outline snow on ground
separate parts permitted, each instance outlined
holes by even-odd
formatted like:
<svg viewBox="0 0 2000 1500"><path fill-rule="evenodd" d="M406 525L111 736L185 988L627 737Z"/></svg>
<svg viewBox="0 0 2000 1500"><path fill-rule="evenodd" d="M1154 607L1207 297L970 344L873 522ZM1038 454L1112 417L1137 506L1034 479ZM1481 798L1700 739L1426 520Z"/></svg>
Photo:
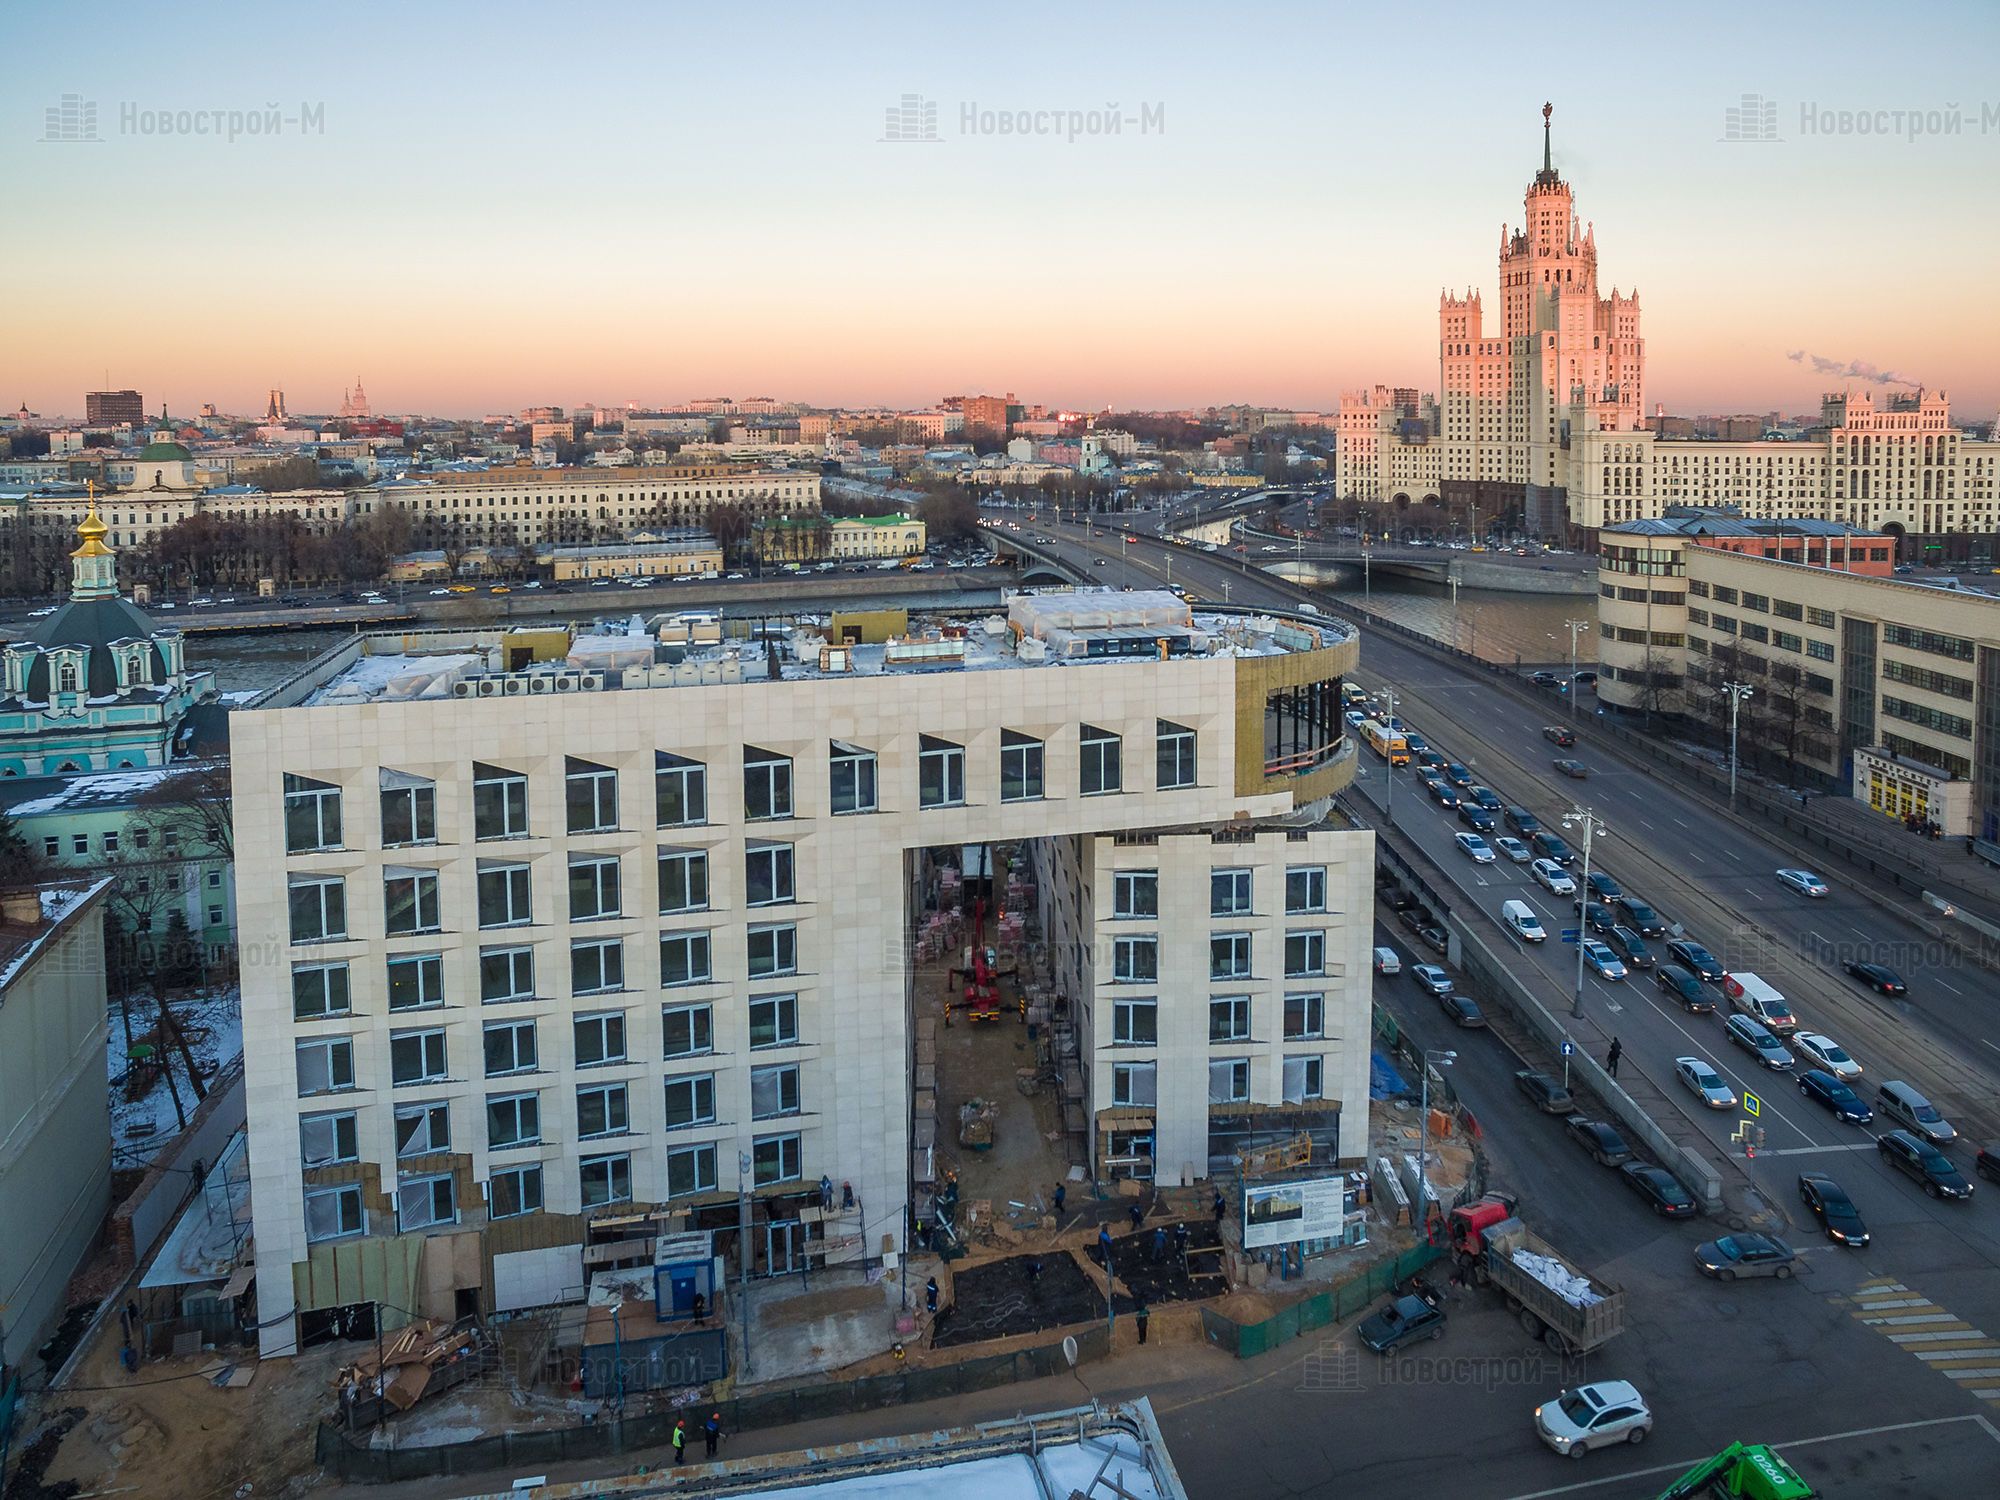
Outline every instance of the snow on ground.
<svg viewBox="0 0 2000 1500"><path fill-rule="evenodd" d="M127 1065L125 1030L118 1001L111 1002L107 1032L107 1069L115 1166L125 1168L146 1166L161 1147L179 1133L180 1125L167 1078L158 1078L145 1096L135 1100L126 1098L125 1080ZM234 985L193 998L170 1001L172 1012L185 1031L206 1085L243 1054L240 990ZM150 995L136 994L128 999L133 1039L141 1040L157 1026L157 1006ZM179 1089L183 1111L191 1118L197 1106L177 1050L170 1045L173 1087Z"/></svg>

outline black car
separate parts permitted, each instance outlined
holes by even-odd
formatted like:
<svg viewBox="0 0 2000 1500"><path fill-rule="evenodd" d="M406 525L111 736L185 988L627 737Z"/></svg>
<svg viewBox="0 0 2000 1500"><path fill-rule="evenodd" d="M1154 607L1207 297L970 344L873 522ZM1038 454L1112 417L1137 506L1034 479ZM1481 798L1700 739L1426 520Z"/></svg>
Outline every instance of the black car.
<svg viewBox="0 0 2000 1500"><path fill-rule="evenodd" d="M1843 1123L1866 1124L1873 1122L1873 1112L1848 1085L1830 1072L1814 1068L1798 1076L1799 1090L1807 1099L1825 1108Z"/></svg>
<svg viewBox="0 0 2000 1500"><path fill-rule="evenodd" d="M1548 1114L1565 1115L1574 1113L1576 1107L1573 1097L1560 1081L1548 1074L1532 1070L1515 1072L1514 1076L1517 1087L1537 1108Z"/></svg>
<svg viewBox="0 0 2000 1500"><path fill-rule="evenodd" d="M1615 903L1623 913L1629 925L1637 929L1643 937L1664 937L1666 933L1666 923L1647 903L1622 894Z"/></svg>
<svg viewBox="0 0 2000 1500"><path fill-rule="evenodd" d="M1655 971L1656 984L1692 1014L1707 1014L1715 1012L1715 1003L1698 978L1688 970L1676 964L1662 964Z"/></svg>
<svg viewBox="0 0 2000 1500"><path fill-rule="evenodd" d="M1495 819L1490 811L1469 800L1461 800L1457 810L1457 819L1479 833L1491 833L1495 831Z"/></svg>
<svg viewBox="0 0 2000 1500"><path fill-rule="evenodd" d="M1564 866L1570 865L1575 860L1575 853L1560 835L1550 831L1543 830L1532 834L1530 841L1538 856L1551 859Z"/></svg>
<svg viewBox="0 0 2000 1500"><path fill-rule="evenodd" d="M1586 883L1588 890L1594 898L1607 903L1617 901L1623 894L1622 889L1613 877L1600 870L1591 872Z"/></svg>
<svg viewBox="0 0 2000 1500"><path fill-rule="evenodd" d="M1427 791L1440 806L1449 809L1456 809L1460 804L1460 798L1443 779L1433 778L1424 782Z"/></svg>
<svg viewBox="0 0 2000 1500"><path fill-rule="evenodd" d="M1798 1177L1798 1188L1801 1200L1819 1221L1830 1239L1854 1249L1866 1246L1870 1241L1870 1235L1858 1211L1844 1190L1831 1178L1822 1174L1806 1173Z"/></svg>
<svg viewBox="0 0 2000 1500"><path fill-rule="evenodd" d="M1417 1295L1404 1295L1396 1298L1380 1311L1363 1320L1356 1330L1361 1342L1371 1350L1385 1356L1401 1345L1420 1338L1437 1339L1442 1337L1447 1314Z"/></svg>
<svg viewBox="0 0 2000 1500"><path fill-rule="evenodd" d="M1587 902L1579 900L1573 903L1573 907L1581 916L1583 925L1593 932L1609 933L1614 925L1615 920L1610 909L1595 900Z"/></svg>
<svg viewBox="0 0 2000 1500"><path fill-rule="evenodd" d="M1432 916L1426 907L1413 899L1409 905L1398 909L1398 919L1401 925L1413 933L1432 922Z"/></svg>
<svg viewBox="0 0 2000 1500"><path fill-rule="evenodd" d="M1608 937L1610 945L1630 968L1651 968L1654 964L1654 958L1641 935L1629 926L1618 924L1611 927Z"/></svg>
<svg viewBox="0 0 2000 1500"><path fill-rule="evenodd" d="M1406 747L1413 756L1420 756L1430 751L1428 743L1422 736L1415 733L1405 731Z"/></svg>
<svg viewBox="0 0 2000 1500"><path fill-rule="evenodd" d="M1587 779L1592 773L1585 763L1569 758L1557 758L1552 763L1555 770L1573 779Z"/></svg>
<svg viewBox="0 0 2000 1500"><path fill-rule="evenodd" d="M1602 1166L1617 1167L1633 1159L1633 1152L1613 1127L1607 1123L1573 1115L1565 1123L1566 1132Z"/></svg>
<svg viewBox="0 0 2000 1500"><path fill-rule="evenodd" d="M1936 1199L1970 1200L1974 1188L1941 1150L1908 1131L1892 1130L1877 1138L1878 1152L1885 1161L1920 1183L1928 1195Z"/></svg>
<svg viewBox="0 0 2000 1500"><path fill-rule="evenodd" d="M1420 899L1410 890L1397 883L1384 889L1381 898L1391 909L1400 913L1418 905Z"/></svg>
<svg viewBox="0 0 2000 1500"><path fill-rule="evenodd" d="M1475 1001L1468 996L1452 991L1446 991L1436 996L1446 1016L1459 1026L1466 1029L1483 1028L1487 1025L1486 1019Z"/></svg>
<svg viewBox="0 0 2000 1500"><path fill-rule="evenodd" d="M1473 783L1473 776L1469 769L1458 763L1448 763L1441 768L1445 779L1456 788L1469 788Z"/></svg>
<svg viewBox="0 0 2000 1500"><path fill-rule="evenodd" d="M1719 960L1700 943L1681 937L1668 943L1667 952L1672 959L1704 981L1719 983L1723 979L1725 971Z"/></svg>
<svg viewBox="0 0 2000 1500"><path fill-rule="evenodd" d="M1560 688L1562 684L1562 679L1557 673L1547 670L1536 670L1530 673L1530 680L1538 686Z"/></svg>
<svg viewBox="0 0 2000 1500"><path fill-rule="evenodd" d="M1626 1183L1663 1218L1693 1218L1699 1210L1695 1200L1671 1173L1659 1166L1633 1161L1625 1164L1618 1170Z"/></svg>
<svg viewBox="0 0 2000 1500"><path fill-rule="evenodd" d="M1531 836L1540 830L1542 826L1538 817L1525 807L1514 805L1506 807L1504 818L1506 824L1510 830L1524 837Z"/></svg>
<svg viewBox="0 0 2000 1500"><path fill-rule="evenodd" d="M1465 797L1491 813L1497 814L1502 810L1503 804L1497 793L1490 788L1482 785L1474 785L1465 789Z"/></svg>
<svg viewBox="0 0 2000 1500"><path fill-rule="evenodd" d="M2000 1152L1987 1148L1982 1148L1977 1151L1975 1159L1975 1169L1978 1174L2000 1183Z"/></svg>
<svg viewBox="0 0 2000 1500"><path fill-rule="evenodd" d="M1576 736L1572 730L1561 726L1543 726L1542 733L1544 738L1561 748L1570 748L1576 744Z"/></svg>
<svg viewBox="0 0 2000 1500"><path fill-rule="evenodd" d="M1907 986L1896 972L1886 966L1869 962L1849 961L1844 964L1845 973L1866 984L1879 995L1902 996L1907 994Z"/></svg>
<svg viewBox="0 0 2000 1500"><path fill-rule="evenodd" d="M1427 747L1420 750L1411 747L1415 765L1421 770L1439 767L1444 764L1441 754Z"/></svg>

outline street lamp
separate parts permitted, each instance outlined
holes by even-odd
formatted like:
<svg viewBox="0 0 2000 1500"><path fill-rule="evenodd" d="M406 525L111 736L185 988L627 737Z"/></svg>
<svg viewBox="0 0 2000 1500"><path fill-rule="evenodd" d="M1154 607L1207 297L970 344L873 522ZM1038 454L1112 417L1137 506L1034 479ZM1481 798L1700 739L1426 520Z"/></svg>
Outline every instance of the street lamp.
<svg viewBox="0 0 2000 1500"><path fill-rule="evenodd" d="M1386 717L1388 721L1384 727L1389 737L1390 754L1385 754L1385 773L1384 820L1386 825L1393 826L1393 806L1394 766L1392 757L1395 725L1396 696L1393 689L1385 686L1384 691L1387 710Z"/></svg>
<svg viewBox="0 0 2000 1500"><path fill-rule="evenodd" d="M1590 621L1576 619L1565 620L1565 625L1570 634L1570 676L1567 688L1570 710L1570 716L1573 722L1576 715L1577 680L1577 641L1579 633L1588 628Z"/></svg>
<svg viewBox="0 0 2000 1500"><path fill-rule="evenodd" d="M1738 769L1738 733L1739 711L1742 703L1754 695L1754 687L1740 682L1731 681L1723 683L1723 691L1728 695L1730 702L1730 762L1729 795L1731 810L1735 809Z"/></svg>
<svg viewBox="0 0 2000 1500"><path fill-rule="evenodd" d="M1419 1170L1417 1188L1417 1215L1427 1237L1429 1228L1428 1209L1427 1157L1429 1080L1434 1059L1437 1067L1442 1068L1451 1066L1458 1054L1453 1049L1425 1049L1422 1055L1422 1094L1420 1128Z"/></svg>
<svg viewBox="0 0 2000 1500"><path fill-rule="evenodd" d="M1590 899L1589 876L1594 837L1605 831L1605 825L1593 812L1579 805L1560 818L1564 826L1581 832L1583 856L1581 881L1578 890L1577 959L1571 1018L1581 1018L1583 1014L1584 944L1583 915Z"/></svg>

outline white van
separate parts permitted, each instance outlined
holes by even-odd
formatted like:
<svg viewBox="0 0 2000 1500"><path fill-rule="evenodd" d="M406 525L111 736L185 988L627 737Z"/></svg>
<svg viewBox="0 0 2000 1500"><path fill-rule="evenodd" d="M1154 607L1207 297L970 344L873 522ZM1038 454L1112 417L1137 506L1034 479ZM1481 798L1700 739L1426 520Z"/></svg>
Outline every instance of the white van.
<svg viewBox="0 0 2000 1500"><path fill-rule="evenodd" d="M1538 942L1545 940L1546 932L1534 910L1525 902L1520 900L1509 900L1503 903L1501 910L1501 920L1510 932L1525 941Z"/></svg>
<svg viewBox="0 0 2000 1500"><path fill-rule="evenodd" d="M1790 1035L1798 1029L1798 1023L1781 993L1758 976L1748 971L1725 972L1721 988L1737 1012L1748 1015L1781 1036Z"/></svg>

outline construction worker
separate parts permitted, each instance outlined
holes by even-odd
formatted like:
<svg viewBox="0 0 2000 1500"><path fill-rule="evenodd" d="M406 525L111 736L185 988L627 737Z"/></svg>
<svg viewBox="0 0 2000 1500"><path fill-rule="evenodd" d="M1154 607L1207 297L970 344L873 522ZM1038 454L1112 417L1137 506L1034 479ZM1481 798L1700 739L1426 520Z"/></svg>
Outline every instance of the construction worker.
<svg viewBox="0 0 2000 1500"><path fill-rule="evenodd" d="M714 1411L706 1421L703 1430L707 1458L712 1461L717 1455L721 1427L719 1411Z"/></svg>
<svg viewBox="0 0 2000 1500"><path fill-rule="evenodd" d="M939 1298L939 1288L934 1276L927 1280L925 1291L926 1309L928 1313L934 1316L938 1310Z"/></svg>
<svg viewBox="0 0 2000 1500"><path fill-rule="evenodd" d="M1151 1241L1150 1259L1157 1264L1165 1259L1167 1247L1167 1232L1165 1226L1156 1226Z"/></svg>
<svg viewBox="0 0 2000 1500"><path fill-rule="evenodd" d="M1043 1271L1043 1264L1040 1256L1030 1256L1027 1260L1025 1268L1027 1279L1031 1289L1036 1288Z"/></svg>
<svg viewBox="0 0 2000 1500"><path fill-rule="evenodd" d="M1226 1199L1219 1189L1214 1192L1213 1205L1214 1219L1218 1226L1223 1222L1226 1214Z"/></svg>
<svg viewBox="0 0 2000 1500"><path fill-rule="evenodd" d="M1144 1211L1141 1205L1136 1201L1128 1208L1132 1231L1136 1232L1140 1229L1144 1216Z"/></svg>
<svg viewBox="0 0 2000 1500"><path fill-rule="evenodd" d="M1059 1183L1054 1187L1053 1198L1053 1205L1054 1213L1059 1216L1065 1212L1066 1192L1066 1185Z"/></svg>
<svg viewBox="0 0 2000 1500"><path fill-rule="evenodd" d="M1190 1230L1185 1220L1176 1221L1174 1229L1175 1248L1180 1258L1185 1262L1189 1246Z"/></svg>
<svg viewBox="0 0 2000 1500"><path fill-rule="evenodd" d="M1138 1343L1142 1346L1147 1343L1149 1318L1149 1309L1144 1297L1139 1296L1134 1313L1138 1336Z"/></svg>
<svg viewBox="0 0 2000 1500"><path fill-rule="evenodd" d="M684 1462L685 1456L686 1434L684 1420L677 1418L672 1433L671 1440L674 1453L674 1462L676 1466Z"/></svg>
<svg viewBox="0 0 2000 1500"><path fill-rule="evenodd" d="M1112 1238L1109 1231L1108 1226L1100 1226L1100 1230L1097 1243L1100 1254L1106 1266L1110 1266L1112 1250Z"/></svg>

